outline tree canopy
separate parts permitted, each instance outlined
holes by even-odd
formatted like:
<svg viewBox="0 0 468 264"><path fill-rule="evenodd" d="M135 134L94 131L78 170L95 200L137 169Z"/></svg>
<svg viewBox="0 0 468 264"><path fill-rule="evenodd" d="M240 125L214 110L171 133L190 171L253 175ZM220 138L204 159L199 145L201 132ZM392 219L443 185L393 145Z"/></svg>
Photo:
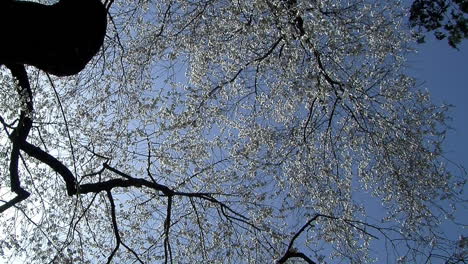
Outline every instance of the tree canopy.
<svg viewBox="0 0 468 264"><path fill-rule="evenodd" d="M440 226L448 222L456 225L463 221L454 217L463 198L464 172L450 170L442 147L448 125L447 106L433 105L427 92L417 89L415 79L405 74L405 58L412 49L414 38L406 23L407 12L397 0L379 1L357 0L264 0L242 1L214 0L105 0L109 20L103 49L79 75L62 78L50 76L32 67L15 66L0 72L1 97L0 180L0 255L6 262L45 263L294 263L368 263L385 261L389 263L456 263L467 259L467 238L446 236Z"/></svg>

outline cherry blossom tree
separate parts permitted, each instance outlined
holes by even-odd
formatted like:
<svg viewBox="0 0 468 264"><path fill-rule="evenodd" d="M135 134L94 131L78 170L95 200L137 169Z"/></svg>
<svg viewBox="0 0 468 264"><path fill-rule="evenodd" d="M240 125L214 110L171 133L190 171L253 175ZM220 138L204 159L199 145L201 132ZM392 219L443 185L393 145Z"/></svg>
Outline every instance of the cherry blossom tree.
<svg viewBox="0 0 468 264"><path fill-rule="evenodd" d="M450 169L442 148L448 121L447 107L432 104L428 94L416 87L415 80L405 74L405 58L414 42L406 23L408 11L403 9L399 1L335 0L264 0L242 1L215 0L104 1L108 11L108 27L103 49L79 75L62 78L50 76L34 68L11 67L1 72L1 189L0 256L8 263L233 263L369 263L374 261L392 263L456 263L467 259L466 238L444 235L442 226L463 224L456 216L458 206L463 202L464 171Z"/></svg>

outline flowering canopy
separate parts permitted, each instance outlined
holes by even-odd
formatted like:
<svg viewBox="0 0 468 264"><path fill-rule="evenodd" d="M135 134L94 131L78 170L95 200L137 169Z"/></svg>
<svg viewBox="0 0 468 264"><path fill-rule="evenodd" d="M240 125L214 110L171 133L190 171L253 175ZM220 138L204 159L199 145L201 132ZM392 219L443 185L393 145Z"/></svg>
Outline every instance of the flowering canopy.
<svg viewBox="0 0 468 264"><path fill-rule="evenodd" d="M10 154L15 144L8 135L17 130L18 109L30 110L31 128L20 157L18 173L22 186L32 195L2 213L0 253L9 260L26 260L30 263L111 263L264 263L300 260L310 263L324 263L335 258L351 263L372 262L376 256L370 249L387 252L389 262L412 263L428 259L460 259L460 252L450 251L454 245L437 231L443 216L451 217L453 210L447 206L457 201L458 180L446 168L441 147L446 127L446 108L431 104L427 93L417 90L413 79L404 73L405 57L413 40L404 23L405 11L398 1L336 0L264 0L242 1L218 0L117 0L108 2L110 18L103 51L81 74L73 78L52 79L30 68L28 73L33 95L34 111L17 92L10 73L1 72L2 121L4 130L1 141L2 187L10 183ZM2 201L10 200L13 195L2 188Z"/></svg>

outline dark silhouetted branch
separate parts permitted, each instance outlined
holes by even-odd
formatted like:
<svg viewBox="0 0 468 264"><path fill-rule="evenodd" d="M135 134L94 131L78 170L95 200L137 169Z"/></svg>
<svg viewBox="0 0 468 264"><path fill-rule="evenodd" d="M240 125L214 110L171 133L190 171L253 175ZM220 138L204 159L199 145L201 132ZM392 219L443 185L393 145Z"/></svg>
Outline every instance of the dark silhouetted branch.
<svg viewBox="0 0 468 264"><path fill-rule="evenodd" d="M9 166L11 191L15 193L17 196L0 207L0 213L28 198L31 194L23 188L22 189L18 171L18 166L21 148L24 144L32 126L32 121L30 117L33 111L32 93L29 82L26 70L25 70L24 65L14 64L6 65L10 70L13 76L18 82L19 86L17 91L21 100L24 104L24 108L20 113L19 121L17 126L9 136L9 137L12 142L12 149L10 155L10 162ZM6 126L6 124L2 121L3 125Z"/></svg>
<svg viewBox="0 0 468 264"><path fill-rule="evenodd" d="M109 200L110 204L110 209L112 221L113 229L116 240L116 245L110 256L109 255L107 263L111 263L112 260L118 250L121 243L121 239L118 228L117 223L115 209L115 205L113 197L110 190L107 190L107 196Z"/></svg>
<svg viewBox="0 0 468 264"><path fill-rule="evenodd" d="M33 157L46 164L56 172L61 175L65 182L68 196L71 196L77 193L76 184L76 180L72 172L66 166L53 156L38 147L33 145L27 142L23 142L25 143L21 147L21 149L30 156Z"/></svg>
<svg viewBox="0 0 468 264"><path fill-rule="evenodd" d="M165 236L164 241L165 259L165 263L169 263L168 262L169 259L170 263L173 263L171 246L169 238L169 234L171 223L172 200L172 196L169 196L168 199L167 211L166 215L166 219L164 223L164 230Z"/></svg>
<svg viewBox="0 0 468 264"><path fill-rule="evenodd" d="M300 258L307 262L309 264L318 264L312 260L303 253L301 252L293 252L289 251L276 263L281 264L286 263L286 261L290 258Z"/></svg>

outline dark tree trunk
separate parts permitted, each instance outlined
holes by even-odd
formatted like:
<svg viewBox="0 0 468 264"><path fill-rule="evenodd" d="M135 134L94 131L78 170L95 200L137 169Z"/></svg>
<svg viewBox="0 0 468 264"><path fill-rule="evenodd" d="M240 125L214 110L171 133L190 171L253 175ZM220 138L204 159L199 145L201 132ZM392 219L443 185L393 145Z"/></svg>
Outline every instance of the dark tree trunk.
<svg viewBox="0 0 468 264"><path fill-rule="evenodd" d="M98 0L62 0L53 5L44 5L36 3L7 0L1 0L0 5L0 24L2 28L0 35L0 64L25 64L34 66L46 72L59 76L73 75L81 71L102 46L106 30L107 20L107 12L103 4Z"/></svg>

